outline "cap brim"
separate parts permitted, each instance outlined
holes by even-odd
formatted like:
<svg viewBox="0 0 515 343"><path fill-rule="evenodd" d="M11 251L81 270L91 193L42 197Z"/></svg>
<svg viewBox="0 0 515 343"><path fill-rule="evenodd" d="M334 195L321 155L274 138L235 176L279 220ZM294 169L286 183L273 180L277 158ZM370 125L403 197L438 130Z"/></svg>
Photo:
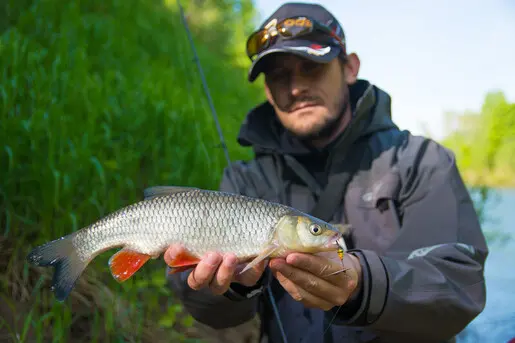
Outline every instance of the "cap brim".
<svg viewBox="0 0 515 343"><path fill-rule="evenodd" d="M327 63L329 62L339 55L342 50L340 46L316 44L316 47L311 47L315 44L311 41L295 39L297 40L287 40L279 42L272 47L266 50L257 56L249 69L248 76L248 81L253 82L262 71L264 58L275 53L289 53L306 58L315 62L323 63Z"/></svg>

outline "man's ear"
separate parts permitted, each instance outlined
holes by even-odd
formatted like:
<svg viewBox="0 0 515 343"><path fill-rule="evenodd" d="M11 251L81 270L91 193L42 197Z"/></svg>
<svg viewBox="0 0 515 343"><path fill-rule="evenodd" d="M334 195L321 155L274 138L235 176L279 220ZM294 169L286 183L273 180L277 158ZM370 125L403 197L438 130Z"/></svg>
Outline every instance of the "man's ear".
<svg viewBox="0 0 515 343"><path fill-rule="evenodd" d="M360 62L359 58L356 53L351 53L346 56L346 59L345 64L343 68L344 70L345 80L348 85L353 84L357 81L360 66Z"/></svg>

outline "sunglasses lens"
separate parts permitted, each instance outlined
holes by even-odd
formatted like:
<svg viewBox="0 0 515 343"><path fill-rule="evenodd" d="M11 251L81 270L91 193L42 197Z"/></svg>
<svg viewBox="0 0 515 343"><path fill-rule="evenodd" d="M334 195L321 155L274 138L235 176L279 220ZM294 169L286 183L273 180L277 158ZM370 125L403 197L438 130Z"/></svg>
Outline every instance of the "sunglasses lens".
<svg viewBox="0 0 515 343"><path fill-rule="evenodd" d="M277 25L278 30L283 36L288 37L294 37L300 35L306 34L312 31L312 23L309 19L300 17L302 18L293 18L287 19L283 21Z"/></svg>
<svg viewBox="0 0 515 343"><path fill-rule="evenodd" d="M249 57L259 53L260 52L267 46L269 38L269 34L264 30L254 34L248 41L247 44L247 53Z"/></svg>
<svg viewBox="0 0 515 343"><path fill-rule="evenodd" d="M286 38L292 38L310 33L313 31L313 22L309 19L305 17L295 17L286 19L278 23L276 26L277 31L274 31L273 35L278 34ZM271 34L266 28L253 34L247 41L247 54L251 59L254 55L258 54L268 47L270 43Z"/></svg>

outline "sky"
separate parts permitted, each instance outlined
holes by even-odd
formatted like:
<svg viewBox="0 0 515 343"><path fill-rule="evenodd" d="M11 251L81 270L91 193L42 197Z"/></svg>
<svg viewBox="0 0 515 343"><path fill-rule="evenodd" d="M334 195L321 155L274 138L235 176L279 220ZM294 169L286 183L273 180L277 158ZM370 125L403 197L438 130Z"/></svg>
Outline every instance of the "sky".
<svg viewBox="0 0 515 343"><path fill-rule="evenodd" d="M440 140L446 133L444 116L446 112L479 111L486 93L490 91L503 91L509 102L515 102L515 1L507 0L400 1L360 1L326 0L317 2L332 12L342 25L347 39L348 51L357 53L361 62L359 77L369 81L388 93L392 98L392 116L401 129L407 129L417 135L428 135ZM267 0L253 0L263 19L269 16L285 1Z"/></svg>

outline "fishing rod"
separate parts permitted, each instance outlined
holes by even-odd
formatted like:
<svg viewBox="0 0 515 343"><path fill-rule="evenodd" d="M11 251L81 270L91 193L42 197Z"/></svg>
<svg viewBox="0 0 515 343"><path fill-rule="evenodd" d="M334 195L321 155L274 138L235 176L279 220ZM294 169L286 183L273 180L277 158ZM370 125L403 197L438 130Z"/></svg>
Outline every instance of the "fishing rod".
<svg viewBox="0 0 515 343"><path fill-rule="evenodd" d="M194 43L191 34L190 30L184 15L183 9L180 3L180 0L176 0L180 11L182 21L185 28L190 45L191 45L194 56L194 61L196 62L200 75L203 86L208 102L209 106L215 122L221 144L224 151L227 164L228 164L229 178L235 191L237 190L237 186L233 178L231 163L228 150L218 118L206 80L203 71L200 61L198 57Z"/></svg>
<svg viewBox="0 0 515 343"><path fill-rule="evenodd" d="M204 91L206 95L212 115L214 119L217 129L222 148L224 152L228 168L229 179L236 193L240 193L237 184L234 179L234 175L231 166L232 165L228 150L217 114L212 99L207 82L204 76L203 70L198 56L196 50L186 18L185 18L183 9L179 0L177 0L182 22L186 31L189 42L193 52L195 61L202 81ZM282 337L284 343L288 343L282 322L280 318L276 302L270 287L266 287L269 295L270 300Z"/></svg>

